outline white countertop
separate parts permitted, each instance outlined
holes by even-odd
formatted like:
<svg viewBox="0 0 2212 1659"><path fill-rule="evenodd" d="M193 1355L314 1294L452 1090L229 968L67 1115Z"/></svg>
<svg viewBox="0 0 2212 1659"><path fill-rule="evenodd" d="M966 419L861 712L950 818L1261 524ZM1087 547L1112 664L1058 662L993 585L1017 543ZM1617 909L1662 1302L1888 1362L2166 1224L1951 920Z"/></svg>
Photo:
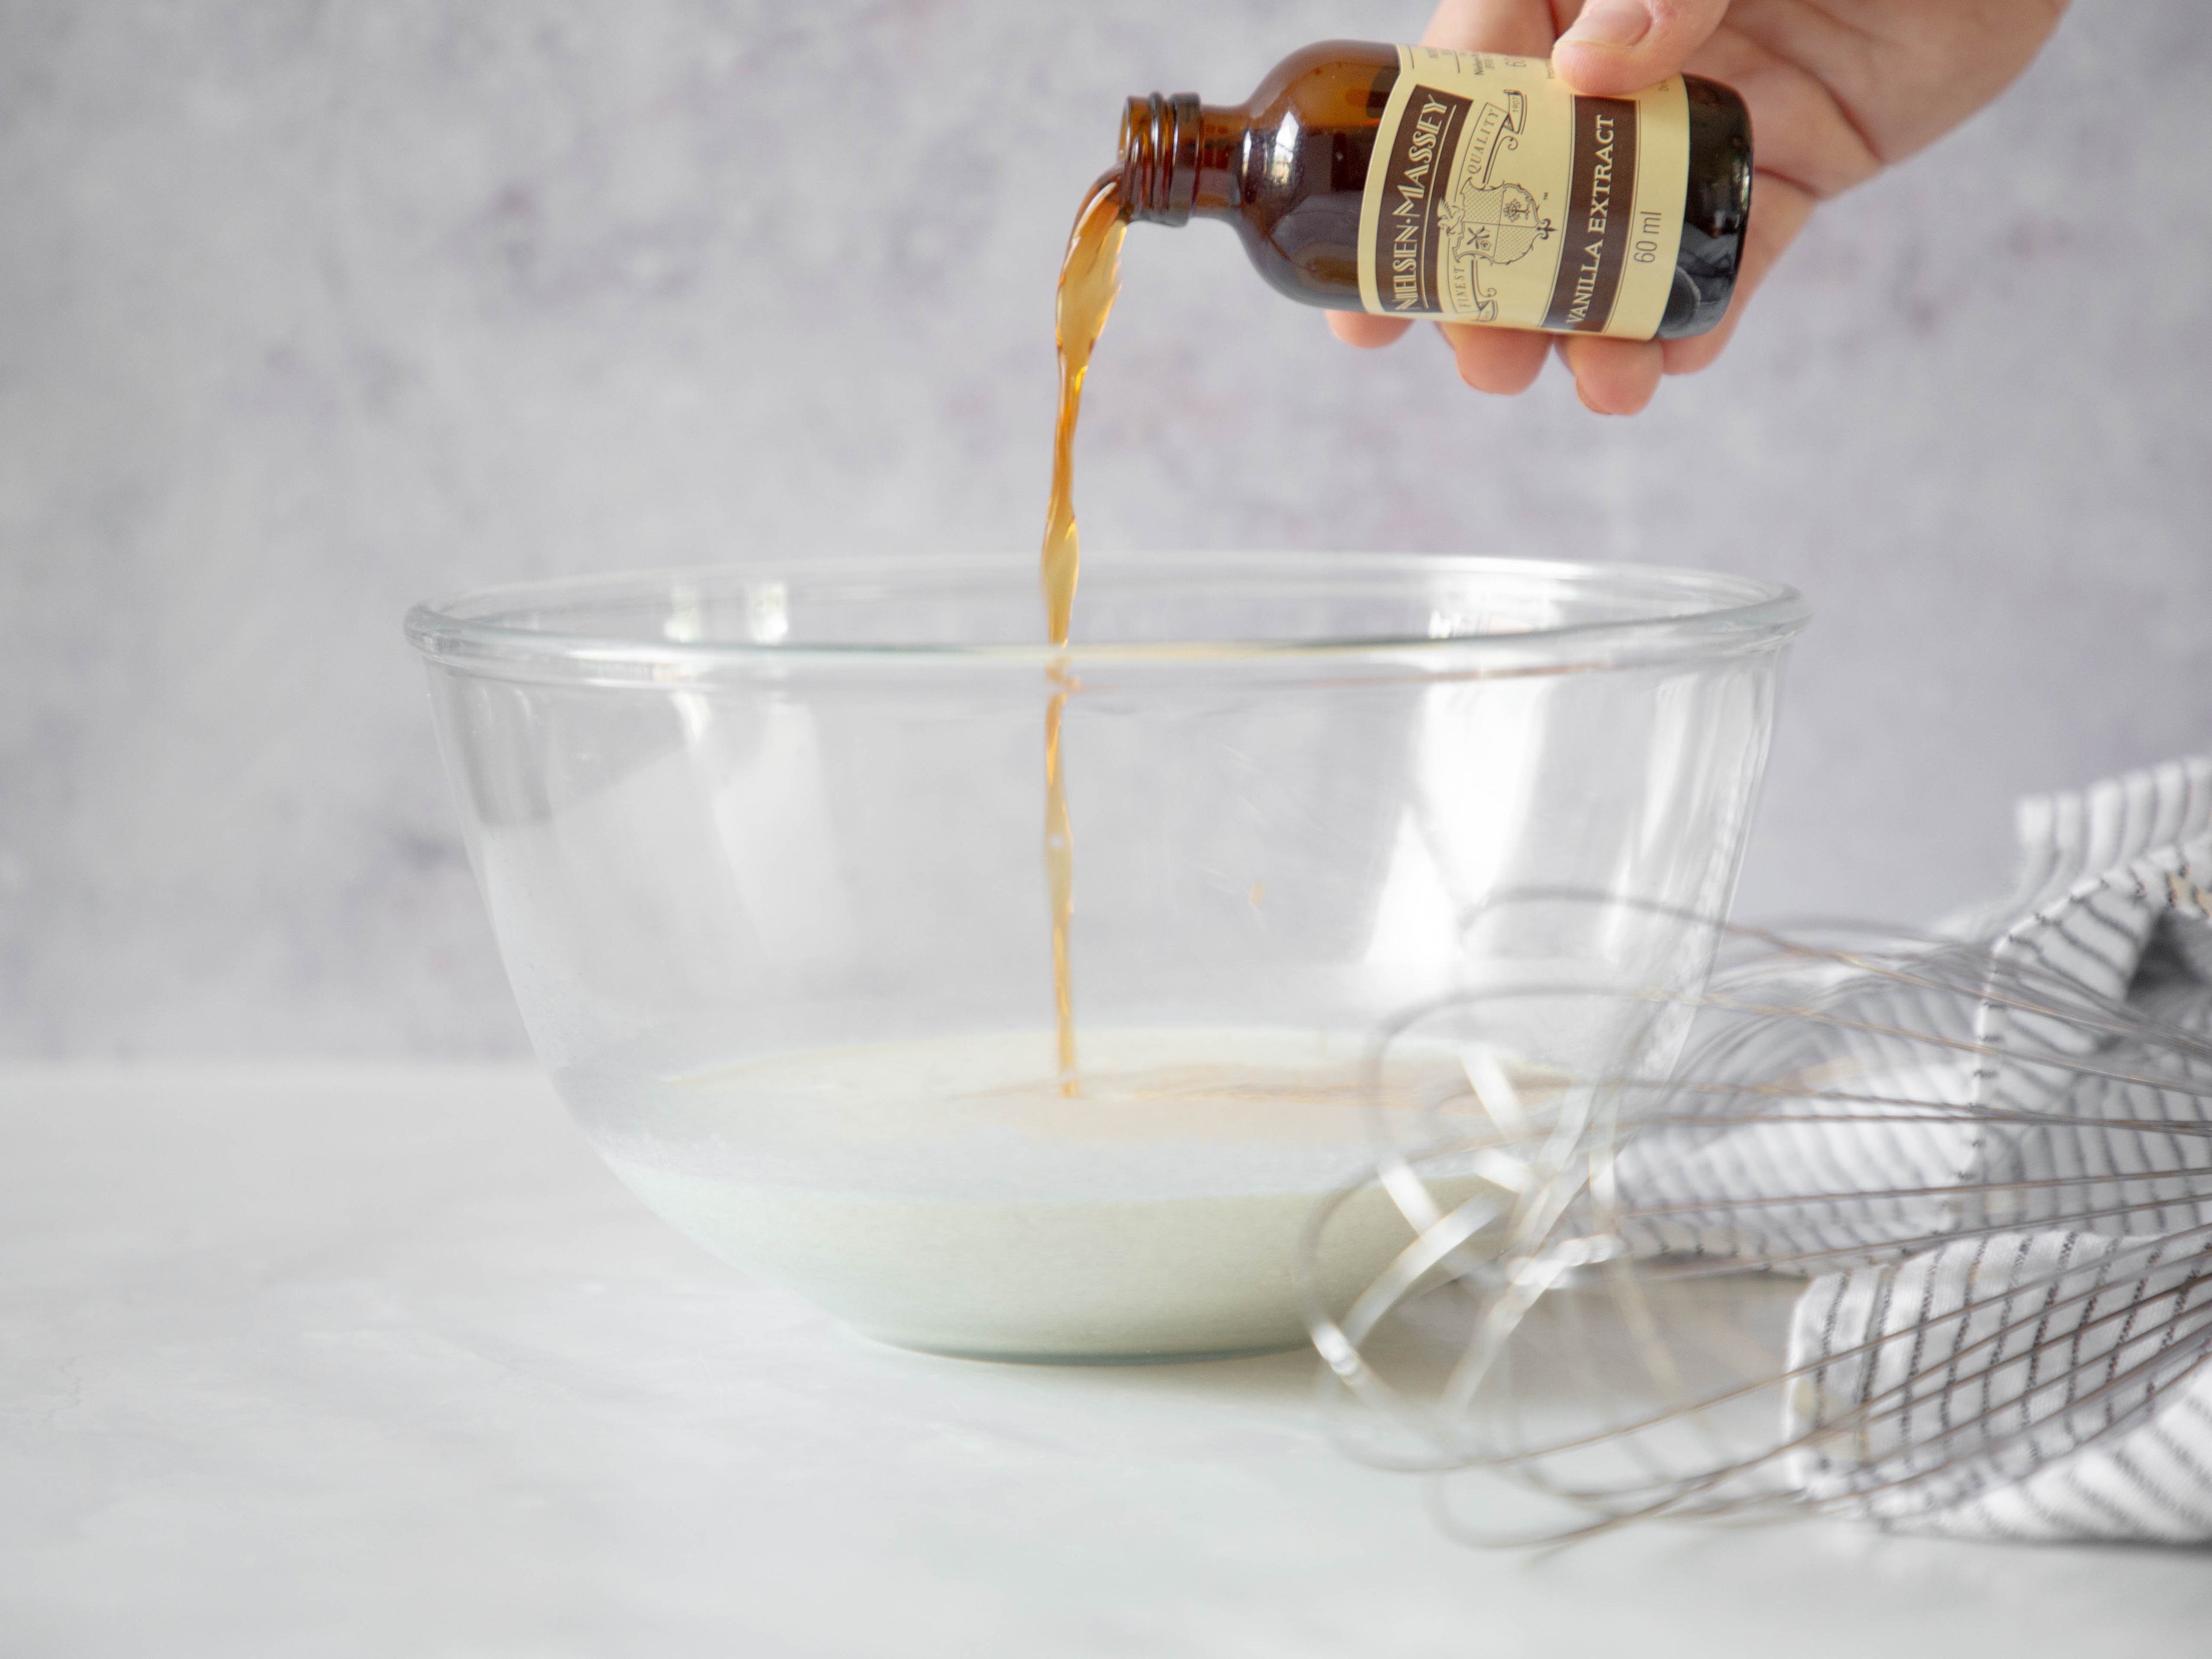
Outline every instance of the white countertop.
<svg viewBox="0 0 2212 1659"><path fill-rule="evenodd" d="M1423 1481L1357 1465L1318 1431L1309 1356L1119 1370L1006 1367L908 1355L851 1338L799 1301L719 1266L648 1216L602 1170L535 1074L503 1071L18 1073L0 1077L0 1644L6 1655L813 1656L1386 1655L2007 1655L2202 1652L2212 1626L2212 1559L2196 1551L1940 1544L1841 1524L1638 1529L1549 1553L1482 1553L1448 1540L1429 1518Z"/></svg>

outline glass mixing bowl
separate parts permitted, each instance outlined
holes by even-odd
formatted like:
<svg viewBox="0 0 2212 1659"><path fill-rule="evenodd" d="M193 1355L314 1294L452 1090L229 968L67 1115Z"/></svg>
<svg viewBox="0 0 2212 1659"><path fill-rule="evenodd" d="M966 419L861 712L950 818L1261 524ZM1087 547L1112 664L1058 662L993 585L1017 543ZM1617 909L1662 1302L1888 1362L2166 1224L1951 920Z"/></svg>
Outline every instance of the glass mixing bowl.
<svg viewBox="0 0 2212 1659"><path fill-rule="evenodd" d="M533 1045L587 1136L643 1200L713 1252L794 1288L870 1335L937 1352L1027 1358L1115 1358L1251 1351L1302 1340L1291 1245L1317 1198L1372 1167L1370 1112L1465 1108L1468 1042L1527 1079L1663 1066L1674 1030L1661 1010L1700 981L1735 878L1801 600L1784 588L1705 573L1463 557L1106 556L1085 568L1070 649L1047 647L1035 567L1006 560L823 559L511 587L414 611L407 631L423 657L472 860ZM1374 1193L1332 1220L1311 1293L1337 1301L1364 1286L1410 1235ZM1065 975L1077 1064L1060 1071L1046 784L1048 725L1056 725L1073 865ZM1482 1007L1481 1027L1390 1046L1387 1075L1364 1069L1378 1033L1435 1007Z"/></svg>

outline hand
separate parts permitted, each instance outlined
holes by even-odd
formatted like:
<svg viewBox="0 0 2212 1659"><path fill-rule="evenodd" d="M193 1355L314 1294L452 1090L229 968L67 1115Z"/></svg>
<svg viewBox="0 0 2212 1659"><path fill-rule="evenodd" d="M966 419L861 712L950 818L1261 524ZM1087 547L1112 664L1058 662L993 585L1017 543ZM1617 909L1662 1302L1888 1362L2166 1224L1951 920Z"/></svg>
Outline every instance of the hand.
<svg viewBox="0 0 2212 1659"><path fill-rule="evenodd" d="M1601 414L1635 414L1649 403L1662 374L1692 374L1711 364L1727 343L1748 297L1819 204L1932 143L1995 98L2028 64L2055 27L2067 0L1440 0L1423 45L1552 58L1571 88L1589 96L1626 94L1686 70L1730 85L1745 99L1753 123L1756 171L1751 219L1733 302L1721 325L1702 336L1665 342L1540 333L1450 323L1439 325L1466 383L1480 391L1514 394L1531 385L1555 341L1586 406ZM1333 312L1329 325L1340 338L1364 348L1388 344L1407 329L1408 320Z"/></svg>

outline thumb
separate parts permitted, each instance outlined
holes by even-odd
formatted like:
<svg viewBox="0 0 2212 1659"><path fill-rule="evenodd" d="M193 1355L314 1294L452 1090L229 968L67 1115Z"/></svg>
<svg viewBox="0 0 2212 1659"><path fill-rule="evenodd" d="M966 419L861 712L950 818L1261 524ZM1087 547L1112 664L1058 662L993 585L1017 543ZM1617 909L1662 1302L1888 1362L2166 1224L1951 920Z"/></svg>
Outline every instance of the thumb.
<svg viewBox="0 0 2212 1659"><path fill-rule="evenodd" d="M1730 0L1585 0L1583 9L1553 49L1554 66L1575 91L1589 95L1613 95L1637 90L1681 71L1688 59L1716 30Z"/></svg>

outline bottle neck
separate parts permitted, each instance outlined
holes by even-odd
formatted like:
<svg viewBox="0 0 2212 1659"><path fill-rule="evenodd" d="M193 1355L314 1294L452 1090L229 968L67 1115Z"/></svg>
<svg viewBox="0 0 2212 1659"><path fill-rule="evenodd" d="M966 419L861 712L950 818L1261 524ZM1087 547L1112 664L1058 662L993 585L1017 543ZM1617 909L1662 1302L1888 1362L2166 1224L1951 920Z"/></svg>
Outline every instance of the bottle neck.
<svg viewBox="0 0 2212 1659"><path fill-rule="evenodd" d="M1201 106L1195 94L1159 94L1129 99L1121 122L1120 188L1127 217L1173 226L1186 223L1190 217L1232 215L1241 207L1237 160L1246 125L1242 110Z"/></svg>

